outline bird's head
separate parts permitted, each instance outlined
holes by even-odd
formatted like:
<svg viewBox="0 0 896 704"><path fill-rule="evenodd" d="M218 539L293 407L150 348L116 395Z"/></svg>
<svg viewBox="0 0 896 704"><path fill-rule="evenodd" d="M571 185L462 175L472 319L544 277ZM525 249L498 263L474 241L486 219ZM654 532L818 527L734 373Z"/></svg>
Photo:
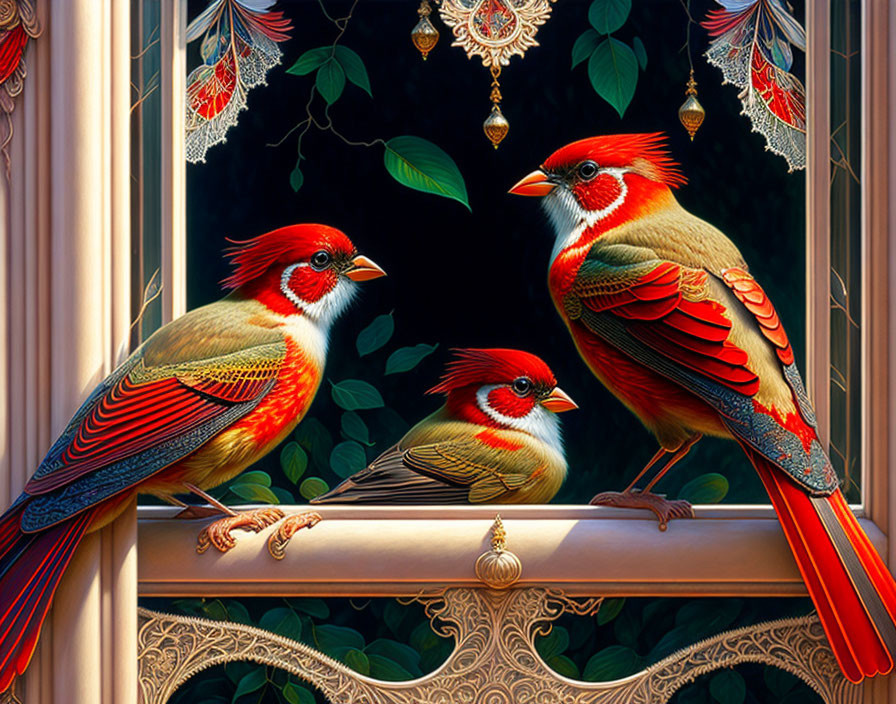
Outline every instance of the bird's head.
<svg viewBox="0 0 896 704"><path fill-rule="evenodd" d="M571 398L559 388L551 369L539 357L523 351L507 349L454 349L454 357L448 364L439 384L430 389L428 393L441 393L447 396L446 406L449 413L460 419L492 427L520 430L551 443L559 444L559 428L554 414L578 408Z"/></svg>
<svg viewBox="0 0 896 704"><path fill-rule="evenodd" d="M672 200L670 189L684 184L686 180L666 150L665 139L663 133L597 136L571 143L550 155L540 168L522 179L509 190L512 194L544 197L543 205L552 222L558 239L559 251L576 242L586 232L592 238L624 222L641 216Z"/></svg>
<svg viewBox="0 0 896 704"><path fill-rule="evenodd" d="M234 241L228 252L233 268L232 274L221 283L225 288L237 290L246 297L258 300L277 313L284 315L304 314L326 325L342 312L354 296L357 282L385 276L385 272L372 261L358 254L351 240L340 230L322 224L299 224L281 228L245 241Z"/></svg>

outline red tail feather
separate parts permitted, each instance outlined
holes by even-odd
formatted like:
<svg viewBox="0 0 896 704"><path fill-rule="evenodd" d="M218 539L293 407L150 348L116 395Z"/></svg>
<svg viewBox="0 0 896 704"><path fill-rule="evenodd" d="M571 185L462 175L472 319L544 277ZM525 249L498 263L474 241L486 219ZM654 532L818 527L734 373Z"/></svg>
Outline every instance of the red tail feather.
<svg viewBox="0 0 896 704"><path fill-rule="evenodd" d="M828 497L812 497L767 460L750 449L745 448L770 497L838 663L848 680L859 683L864 677L890 673L893 667L893 653L896 648L896 583L852 514L839 490Z"/></svg>
<svg viewBox="0 0 896 704"><path fill-rule="evenodd" d="M11 598L8 602L4 599L3 610L0 614L0 693L7 689L15 676L23 673L33 655L39 634L57 586L73 554L93 518L94 512L89 511L38 534L26 534L19 531L20 509L9 513L0 519L0 547L0 593Z"/></svg>

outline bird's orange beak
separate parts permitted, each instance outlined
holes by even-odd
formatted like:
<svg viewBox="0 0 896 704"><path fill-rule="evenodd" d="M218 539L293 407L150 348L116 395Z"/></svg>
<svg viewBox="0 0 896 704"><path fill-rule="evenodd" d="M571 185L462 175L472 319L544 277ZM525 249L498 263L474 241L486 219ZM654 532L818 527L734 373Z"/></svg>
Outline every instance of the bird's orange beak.
<svg viewBox="0 0 896 704"><path fill-rule="evenodd" d="M536 170L529 174L514 185L508 193L525 196L537 196L542 197L551 193L556 186L549 178L547 174L541 170Z"/></svg>
<svg viewBox="0 0 896 704"><path fill-rule="evenodd" d="M371 260L361 255L357 255L351 261L352 266L344 273L348 278L354 281L366 281L386 276L386 272Z"/></svg>
<svg viewBox="0 0 896 704"><path fill-rule="evenodd" d="M578 405L560 388L556 387L547 398L541 401L541 405L550 411L557 413L577 409Z"/></svg>

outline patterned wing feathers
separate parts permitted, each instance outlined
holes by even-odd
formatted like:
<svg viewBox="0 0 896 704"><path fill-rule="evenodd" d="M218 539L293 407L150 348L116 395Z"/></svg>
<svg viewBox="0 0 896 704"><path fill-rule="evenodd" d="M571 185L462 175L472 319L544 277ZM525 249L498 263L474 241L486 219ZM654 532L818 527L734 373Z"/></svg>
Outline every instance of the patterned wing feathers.
<svg viewBox="0 0 896 704"><path fill-rule="evenodd" d="M754 316L764 337L775 346L775 350L778 357L785 366L792 364L794 360L793 351L783 327L771 302L764 291L750 274L739 268L729 268L721 272L722 279L748 311Z"/></svg>

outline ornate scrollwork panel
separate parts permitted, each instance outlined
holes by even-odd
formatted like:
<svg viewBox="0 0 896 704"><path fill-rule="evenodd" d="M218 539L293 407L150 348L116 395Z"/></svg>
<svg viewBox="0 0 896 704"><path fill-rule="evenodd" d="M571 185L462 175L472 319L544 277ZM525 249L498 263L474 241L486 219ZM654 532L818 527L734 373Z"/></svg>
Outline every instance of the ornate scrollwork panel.
<svg viewBox="0 0 896 704"><path fill-rule="evenodd" d="M535 648L535 637L550 630L551 622L564 613L594 613L602 599L574 600L553 589L530 588L501 591L455 588L420 598L437 632L455 638L456 647L444 664L434 672L410 682L378 681L357 673L308 646L246 625L162 614L141 609L139 613L139 678L142 704L164 704L179 686L202 669L228 662L247 660L283 669L318 687L330 701L348 704L655 704L666 702L681 686L713 670L749 662L766 663L783 669L805 680L828 704L859 704L862 689L843 679L816 615L768 622L723 633L679 651L631 677L611 682L591 683L569 680L554 672L542 661Z"/></svg>

